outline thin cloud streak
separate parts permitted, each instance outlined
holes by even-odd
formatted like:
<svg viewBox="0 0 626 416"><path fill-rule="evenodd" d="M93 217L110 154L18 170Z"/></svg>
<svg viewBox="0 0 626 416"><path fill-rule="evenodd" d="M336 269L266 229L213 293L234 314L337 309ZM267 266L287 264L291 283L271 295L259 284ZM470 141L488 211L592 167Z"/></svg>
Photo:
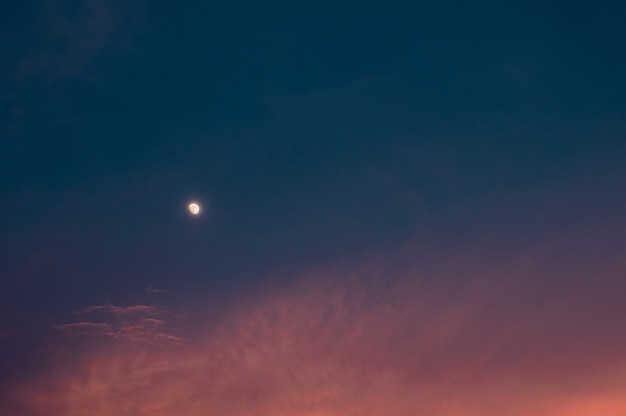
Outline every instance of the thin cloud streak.
<svg viewBox="0 0 626 416"><path fill-rule="evenodd" d="M91 306L81 310L75 311L76 314L90 314L98 312L107 314L111 314L119 318L127 315L136 314L144 314L155 315L167 312L164 309L153 305L135 305L126 307L109 304L99 305Z"/></svg>
<svg viewBox="0 0 626 416"><path fill-rule="evenodd" d="M112 319L112 322L97 322L85 321L55 325L54 328L64 332L87 336L105 336L117 340L149 345L179 344L184 343L185 339L162 331L161 329L167 325L165 321L151 317L147 318L142 316L151 316L167 314L167 310L158 306L148 305L119 306L110 304L92 306L74 312L79 315L87 315L100 314L105 318Z"/></svg>
<svg viewBox="0 0 626 416"><path fill-rule="evenodd" d="M82 322L77 322L75 323L71 323L59 325L55 325L54 328L65 331L86 331L103 332L107 333L112 331L112 325L108 323Z"/></svg>

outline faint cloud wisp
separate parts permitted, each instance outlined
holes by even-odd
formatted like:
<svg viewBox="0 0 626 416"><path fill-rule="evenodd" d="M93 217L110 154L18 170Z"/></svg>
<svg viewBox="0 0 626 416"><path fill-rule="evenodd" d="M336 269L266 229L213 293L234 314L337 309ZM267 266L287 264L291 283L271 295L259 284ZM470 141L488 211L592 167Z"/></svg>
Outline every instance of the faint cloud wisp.
<svg viewBox="0 0 626 416"><path fill-rule="evenodd" d="M102 336L134 343L140 343L152 345L160 345L172 343L177 344L183 344L184 339L162 331L166 324L163 320L154 318L154 316L167 315L168 311L163 308L152 305L143 305L121 306L109 304L91 306L74 313L78 315L91 315L98 314L102 315L102 319L108 319L112 322L100 322L84 321L57 325L53 327L64 332L86 336Z"/></svg>

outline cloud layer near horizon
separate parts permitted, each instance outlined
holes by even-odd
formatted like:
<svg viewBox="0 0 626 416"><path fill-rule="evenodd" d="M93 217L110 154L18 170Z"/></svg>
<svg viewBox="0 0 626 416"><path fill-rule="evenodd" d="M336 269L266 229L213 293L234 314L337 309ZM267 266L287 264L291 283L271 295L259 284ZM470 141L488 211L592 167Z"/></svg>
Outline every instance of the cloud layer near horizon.
<svg viewBox="0 0 626 416"><path fill-rule="evenodd" d="M609 237L605 232L579 232L508 255L484 243L482 247L444 256L411 247L400 257L384 256L351 265L339 265L304 272L289 282L278 280L261 291L253 289L241 294L231 313L215 327L196 325L188 343L137 345L115 337L109 343L87 349L83 355L17 386L5 403L17 415L114 415L193 416L212 414L239 416L249 414L275 416L413 415L418 414L471 416L520 415L581 416L626 414L626 398L622 395L626 384L626 334L622 331L626 264L622 251L614 243L600 244ZM103 312L124 319L139 312L137 323L149 319L155 332L166 322L142 316L158 309L141 305L126 307L106 305L86 309L83 313ZM66 330L112 331L110 324L81 322L62 325ZM200 323L206 318L198 311L193 318Z"/></svg>

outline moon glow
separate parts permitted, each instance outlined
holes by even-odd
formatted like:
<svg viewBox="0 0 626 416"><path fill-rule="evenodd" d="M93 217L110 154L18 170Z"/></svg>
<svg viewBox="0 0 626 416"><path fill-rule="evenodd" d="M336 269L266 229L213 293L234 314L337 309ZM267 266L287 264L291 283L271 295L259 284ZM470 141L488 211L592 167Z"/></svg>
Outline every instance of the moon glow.
<svg viewBox="0 0 626 416"><path fill-rule="evenodd" d="M190 202L188 205L188 209L190 213L194 216L200 215L201 209L200 205L196 202Z"/></svg>

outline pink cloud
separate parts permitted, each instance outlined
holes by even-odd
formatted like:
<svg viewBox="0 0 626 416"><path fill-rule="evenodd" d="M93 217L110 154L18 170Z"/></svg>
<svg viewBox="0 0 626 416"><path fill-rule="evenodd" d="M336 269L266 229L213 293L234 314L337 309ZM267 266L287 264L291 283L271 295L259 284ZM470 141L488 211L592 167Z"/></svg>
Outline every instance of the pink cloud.
<svg viewBox="0 0 626 416"><path fill-rule="evenodd" d="M151 286L146 289L146 293L151 294L162 294L167 293L167 291L162 289L159 289Z"/></svg>
<svg viewBox="0 0 626 416"><path fill-rule="evenodd" d="M412 260L389 257L369 260L361 265L332 267L309 271L291 285L273 284L241 295L234 311L217 326L197 331L186 344L162 342L159 347L144 349L121 343L92 350L85 361L69 366L60 365L45 383L36 379L17 387L13 395L26 414L68 415L108 415L199 416L207 413L234 416L254 414L272 416L295 415L319 416L372 415L494 416L499 415L575 416L626 415L626 398L622 392L626 381L626 335L622 330L626 307L622 298L626 261L618 250L607 250L588 232L575 239L553 241L519 253L471 250L448 257L422 252ZM120 339L154 339L165 322L152 318L135 319L119 332ZM42 384L58 386L52 391L41 388Z"/></svg>
<svg viewBox="0 0 626 416"><path fill-rule="evenodd" d="M134 305L125 307L108 304L104 305L92 306L76 312L78 314L92 314L101 311L105 317L112 316L112 322L94 322L84 321L53 326L59 330L87 336L96 335L103 335L118 340L149 345L159 345L186 342L183 338L172 335L161 330L166 324L163 320L152 318L145 318L141 316L163 314L165 310L156 306Z"/></svg>

